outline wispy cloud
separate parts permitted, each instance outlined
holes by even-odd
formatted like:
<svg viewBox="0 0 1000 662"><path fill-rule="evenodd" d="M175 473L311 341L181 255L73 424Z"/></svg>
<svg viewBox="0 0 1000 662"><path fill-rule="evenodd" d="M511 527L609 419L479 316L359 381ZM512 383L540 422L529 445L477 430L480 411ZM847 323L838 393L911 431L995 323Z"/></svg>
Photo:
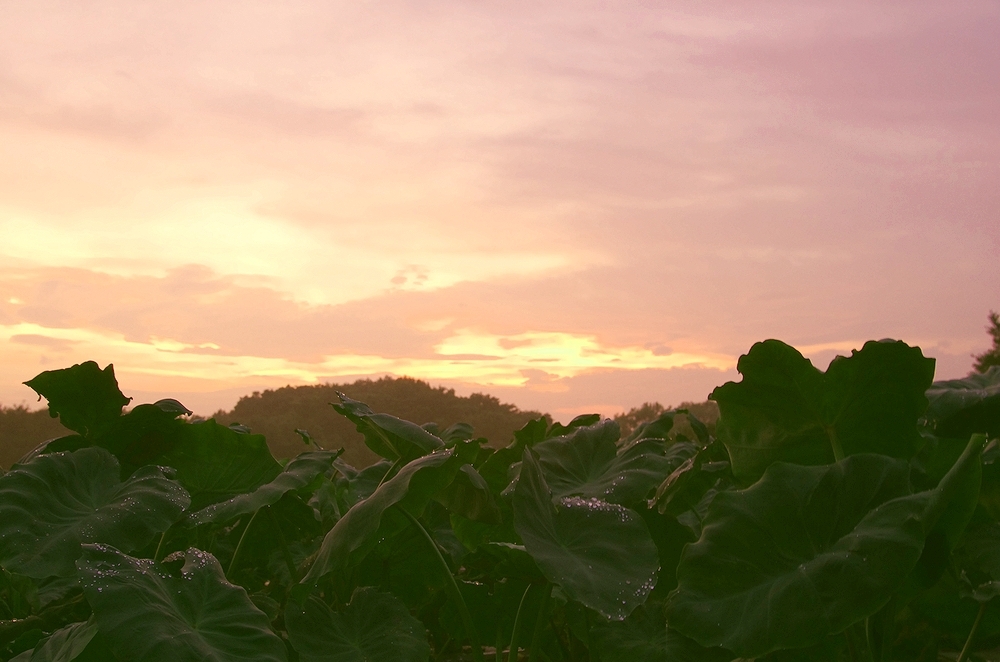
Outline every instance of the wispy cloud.
<svg viewBox="0 0 1000 662"><path fill-rule="evenodd" d="M988 309L996 308L1000 153L997 34L1000 16L993 2L779 2L741 6L698 2L620 6L586 2L533 4L305 3L248 6L225 0L157 6L106 0L86 7L44 2L3 4L0 13L0 400L21 398L21 381L60 362L97 358L135 371L138 390L236 393L240 387L392 372L517 394L567 413L579 406L625 407L624 399L703 398L707 381L731 375L733 360L755 340L779 336L824 359L866 338L901 337L939 352L939 375L956 376L967 370ZM599 380L620 396L600 397Z"/></svg>

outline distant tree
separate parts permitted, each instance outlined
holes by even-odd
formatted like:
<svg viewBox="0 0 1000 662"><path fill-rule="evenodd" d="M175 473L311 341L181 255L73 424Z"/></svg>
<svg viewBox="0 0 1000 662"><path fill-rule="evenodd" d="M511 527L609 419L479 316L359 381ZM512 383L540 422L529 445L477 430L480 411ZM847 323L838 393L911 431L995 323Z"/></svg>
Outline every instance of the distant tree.
<svg viewBox="0 0 1000 662"><path fill-rule="evenodd" d="M490 395L479 393L459 397L452 388L434 387L424 381L406 377L384 377L377 380L364 379L348 384L325 384L277 388L242 397L231 411L217 411L213 417L222 424L239 423L266 437L273 453L278 457L293 457L305 449L302 439L295 432L295 428L304 429L324 448L345 447L345 461L358 466L365 466L378 459L367 447L351 422L335 412L329 403L338 401L338 391L365 403L377 412L390 414L421 425L432 422L441 430L461 421L472 426L476 437L485 437L495 447L504 446L512 440L514 432L531 419L543 416L540 412L521 410Z"/></svg>
<svg viewBox="0 0 1000 662"><path fill-rule="evenodd" d="M714 434L716 423L719 417L718 405L713 401L706 401L701 403L687 402L682 403L676 407L665 407L658 402L647 402L640 406L614 416L614 420L620 425L622 439L626 438L642 424L654 420L669 409L687 409L708 427L710 433ZM674 427L671 432L671 436L678 432L691 438L695 435L683 417L676 417Z"/></svg>
<svg viewBox="0 0 1000 662"><path fill-rule="evenodd" d="M626 438L642 424L654 420L667 410L663 405L658 402L647 402L638 407L634 407L627 412L619 413L612 418L619 424L622 438Z"/></svg>
<svg viewBox="0 0 1000 662"><path fill-rule="evenodd" d="M22 405L12 407L0 407L0 466L8 468L29 451L46 440L67 435L72 433L61 425L58 419L51 417L47 409L31 410Z"/></svg>
<svg viewBox="0 0 1000 662"><path fill-rule="evenodd" d="M981 354L973 355L975 360L974 368L976 372L983 373L987 371L991 366L996 366L1000 365L1000 316L996 311L991 311L989 316L990 324L985 328L992 338L993 344L991 349Z"/></svg>

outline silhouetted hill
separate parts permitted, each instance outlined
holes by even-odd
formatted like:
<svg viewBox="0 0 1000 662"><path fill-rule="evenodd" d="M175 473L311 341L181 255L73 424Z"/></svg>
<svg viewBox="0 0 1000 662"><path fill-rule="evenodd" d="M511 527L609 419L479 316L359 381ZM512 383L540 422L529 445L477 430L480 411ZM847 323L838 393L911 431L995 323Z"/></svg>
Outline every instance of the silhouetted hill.
<svg viewBox="0 0 1000 662"><path fill-rule="evenodd" d="M419 424L436 423L442 430L457 422L469 423L474 429L475 436L487 438L493 446L507 445L514 433L528 421L544 415L534 411L523 411L492 396L480 393L460 397L451 389L436 387L417 379L385 377L377 380L364 379L348 384L330 384L281 388L254 393L240 399L232 410L215 412L214 418L224 424L239 423L266 437L274 455L279 458L295 456L307 448L295 432L296 428L307 430L323 448L345 448L345 460L357 466L365 466L376 459L350 421L336 413L329 403L337 401L338 390L367 404L377 412L387 413ZM50 417L46 409L34 411L18 406L10 408L0 407L0 466L6 468L41 442L72 433L61 426L58 420ZM624 438L640 424L653 419L669 408L654 402L645 404L613 417L621 425ZM713 430L719 410L714 402L680 404L690 409ZM675 431L685 432L686 423L679 418Z"/></svg>
<svg viewBox="0 0 1000 662"><path fill-rule="evenodd" d="M364 444L363 439L350 421L336 413L329 403L338 402L337 391L367 404L376 412L387 413L418 424L435 423L442 429L461 421L472 425L476 437L485 437L495 446L506 445L512 438L513 432L532 419L543 415L539 412L519 410L515 405L502 403L495 397L479 393L460 397L451 389L430 386L427 382L405 377L397 378L384 377L377 380L363 379L350 384L328 384L282 388L260 392L241 398L231 412L217 412L213 418L224 424L238 423L250 428L252 432L265 435L274 454L278 457L293 457L305 449L303 442L295 432L295 428L306 429L323 448L345 448L344 460L357 466L364 466L376 460L376 456Z"/></svg>
<svg viewBox="0 0 1000 662"><path fill-rule="evenodd" d="M22 405L10 408L0 407L0 467L8 468L26 453L44 441L73 433L62 426L58 419L50 417L47 409L31 411Z"/></svg>

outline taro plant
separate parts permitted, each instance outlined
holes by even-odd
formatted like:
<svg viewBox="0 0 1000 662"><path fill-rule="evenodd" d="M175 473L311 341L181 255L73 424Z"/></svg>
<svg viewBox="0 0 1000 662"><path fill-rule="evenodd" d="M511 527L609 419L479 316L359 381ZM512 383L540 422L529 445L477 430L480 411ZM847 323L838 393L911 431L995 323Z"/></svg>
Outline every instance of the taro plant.
<svg viewBox="0 0 1000 662"><path fill-rule="evenodd" d="M771 340L754 345L737 365L743 377L712 392L721 412L717 438L686 410L667 411L623 439L615 422L584 415L565 425L532 420L505 445L491 445L461 423L446 430L412 424L341 395L333 409L353 422L380 462L356 469L301 429L305 450L290 461L276 461L263 438L242 427L189 421L189 410L173 399L128 409L112 370L91 362L44 373L28 382L74 434L42 444L0 477L0 659L32 660L392 662L459 661L859 661L989 659L1000 638L1000 367L962 380L932 383L934 362L900 341L871 342L821 372L789 345ZM684 416L688 437L673 427Z"/></svg>

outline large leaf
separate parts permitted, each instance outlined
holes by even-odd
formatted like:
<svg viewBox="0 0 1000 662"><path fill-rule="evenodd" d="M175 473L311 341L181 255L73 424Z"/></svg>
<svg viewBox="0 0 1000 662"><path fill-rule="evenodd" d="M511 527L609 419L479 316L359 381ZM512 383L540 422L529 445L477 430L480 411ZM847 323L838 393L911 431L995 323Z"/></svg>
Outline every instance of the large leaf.
<svg viewBox="0 0 1000 662"><path fill-rule="evenodd" d="M176 445L158 460L177 468L177 479L191 494L193 509L200 509L210 504L230 499L239 494L250 492L275 479L281 472L281 467L271 454L263 436L237 432L210 419L199 423L183 425Z"/></svg>
<svg viewBox="0 0 1000 662"><path fill-rule="evenodd" d="M684 549L677 573L679 586L670 599L668 619L672 626L705 646L722 646L744 657L756 657L778 649L810 646L879 610L903 584L921 556L925 540L976 467L984 439L974 439L936 489L910 495L906 463L878 455L860 454L830 466L810 467L780 463L771 466L760 481L746 490L720 493L712 503L700 540Z"/></svg>
<svg viewBox="0 0 1000 662"><path fill-rule="evenodd" d="M113 658L98 630L97 622L92 616L88 621L71 624L57 630L37 644L33 650L27 651L11 659L12 662L108 662Z"/></svg>
<svg viewBox="0 0 1000 662"><path fill-rule="evenodd" d="M979 432L986 433L992 438L1000 436L1000 366L993 366L985 373L974 373L963 379L934 382L926 393L929 403L925 418L937 435L944 437L966 438L971 434Z"/></svg>
<svg viewBox="0 0 1000 662"><path fill-rule="evenodd" d="M502 520L502 514L497 502L484 478L475 469L471 464L465 464L460 469L452 483L436 496L436 500L447 508L451 512L471 520L492 524L499 524Z"/></svg>
<svg viewBox="0 0 1000 662"><path fill-rule="evenodd" d="M254 606L243 589L227 582L217 561L212 555L193 548L170 556L161 565L149 560L132 558L106 545L86 545L78 566L84 593L111 648L119 659L146 662L244 662L285 662L285 645L271 630L267 616Z"/></svg>
<svg viewBox="0 0 1000 662"><path fill-rule="evenodd" d="M979 503L984 474L983 467L983 462L975 463L968 472L966 479L950 500L946 509L928 536L921 558L910 579L908 588L901 592L905 599L934 585L950 565L952 549L959 543ZM911 484L915 491L931 489L941 481L962 454L968 443L954 439L928 437L921 451L911 461Z"/></svg>
<svg viewBox="0 0 1000 662"><path fill-rule="evenodd" d="M568 435L578 428L590 426L598 423L601 419L600 414L582 414L573 418L568 425L564 425L558 422L553 423L545 434L546 439L555 437Z"/></svg>
<svg viewBox="0 0 1000 662"><path fill-rule="evenodd" d="M33 577L69 576L75 573L74 562L79 555L81 543L104 542L131 551L142 547L175 522L190 502L189 496L179 484L166 478L158 467L144 466L125 481L121 481L118 461L104 449L92 447L72 452L40 456L0 477L0 563L9 570Z"/></svg>
<svg viewBox="0 0 1000 662"><path fill-rule="evenodd" d="M845 456L860 453L879 453L899 458L910 458L916 451L919 439L916 423L928 404L925 392L933 379L934 360L923 357L920 350L896 341L870 341L847 357L836 357L825 374L817 369L795 349L774 339L755 344L736 366L743 376L741 383L729 382L715 389L710 397L719 403L721 416L719 432L731 455L734 476L745 485L754 482L776 460L808 465L826 464L834 461L837 446Z"/></svg>
<svg viewBox="0 0 1000 662"><path fill-rule="evenodd" d="M430 652L423 623L411 616L406 606L395 596L368 587L356 589L349 605L337 613L316 597L311 597L300 607L291 601L285 611L285 620L290 641L303 662L427 662Z"/></svg>
<svg viewBox="0 0 1000 662"><path fill-rule="evenodd" d="M760 481L745 491L720 493L711 505L700 541L686 548L677 570L679 586L670 603L670 624L704 645L720 645L746 657L755 657L780 648L807 646L873 612L899 587L923 551L924 531L920 519L927 499L892 500L909 493L907 464L878 455L857 455L827 467L805 467L781 463L771 466Z"/></svg>
<svg viewBox="0 0 1000 662"><path fill-rule="evenodd" d="M224 523L278 502L284 494L301 488L307 485L319 475L328 471L342 451L314 451L302 453L290 462L276 478L251 492L238 495L226 501L215 503L189 515L189 521L194 524L203 524L211 522Z"/></svg>
<svg viewBox="0 0 1000 662"><path fill-rule="evenodd" d="M103 371L93 360L69 368L43 372L25 383L48 401L49 414L53 417L59 417L63 426L86 437L101 432L109 426L120 416L122 409L130 400L119 390L113 366L109 364Z"/></svg>
<svg viewBox="0 0 1000 662"><path fill-rule="evenodd" d="M338 394L342 403L333 405L335 410L355 423L357 429L364 437L366 445L380 456L394 461L400 459L405 462L427 454L444 446L443 441L420 426L387 414L376 413L363 403L354 400L343 394Z"/></svg>
<svg viewBox="0 0 1000 662"><path fill-rule="evenodd" d="M404 515L385 517L393 506L399 506L415 517L419 516L433 496L451 484L460 468L476 455L478 447L474 442L461 442L455 448L437 451L409 462L394 476L380 485L372 495L354 505L325 536L316 560L303 580L303 584L314 583L330 572L347 568L359 562L376 543L379 538L385 539L407 525Z"/></svg>
<svg viewBox="0 0 1000 662"><path fill-rule="evenodd" d="M127 469L133 469L144 464L153 463L156 459L173 449L183 434L187 425L177 417L190 412L175 400L161 400L154 404L142 404L116 419L101 434L93 436L90 441L111 451Z"/></svg>
<svg viewBox="0 0 1000 662"><path fill-rule="evenodd" d="M653 498L649 503L650 507L656 506L659 512L677 516L686 511L697 507L709 490L721 483L731 484L731 473L728 452L723 444L717 440L713 440L701 449L689 442L677 442L669 448L668 455L674 468L659 486Z"/></svg>
<svg viewBox="0 0 1000 662"><path fill-rule="evenodd" d="M511 482L510 470L512 464L520 461L524 448L532 446L542 441L546 438L548 423L546 418L531 419L519 430L514 432L514 440L508 445L493 452L476 468L487 483L494 494L500 494Z"/></svg>
<svg viewBox="0 0 1000 662"><path fill-rule="evenodd" d="M343 499L346 506L345 511L355 504L371 495L384 480L386 475L393 467L393 463L384 459L359 470L338 459L334 464L340 475L337 479L337 483L343 483Z"/></svg>
<svg viewBox="0 0 1000 662"><path fill-rule="evenodd" d="M643 500L677 464L676 458L669 457L664 442L658 439L642 439L619 449L617 442L621 433L615 421L607 419L599 423L578 428L568 435L549 439L532 446L538 456L545 480L555 498L575 496L587 499L594 498L612 503L630 506Z"/></svg>
<svg viewBox="0 0 1000 662"><path fill-rule="evenodd" d="M637 609L624 621L596 622L591 629L602 662L731 662L733 654L720 648L706 649L675 631L668 629L659 604L647 605Z"/></svg>
<svg viewBox="0 0 1000 662"><path fill-rule="evenodd" d="M567 596L611 619L622 620L645 599L654 586L659 565L658 552L642 519L634 512L622 506L594 499L567 497L554 504L537 456L530 448L525 449L520 477L513 495L514 525L526 548L548 580L560 586Z"/></svg>

